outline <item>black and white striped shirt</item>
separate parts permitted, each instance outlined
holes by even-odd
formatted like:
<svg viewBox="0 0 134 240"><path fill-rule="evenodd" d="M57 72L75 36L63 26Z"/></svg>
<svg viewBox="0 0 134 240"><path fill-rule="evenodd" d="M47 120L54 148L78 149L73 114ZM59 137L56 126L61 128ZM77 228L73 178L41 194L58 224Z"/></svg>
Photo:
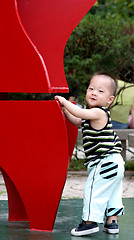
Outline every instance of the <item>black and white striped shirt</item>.
<svg viewBox="0 0 134 240"><path fill-rule="evenodd" d="M117 135L114 131L112 127L111 119L110 117L110 113L109 109L104 107L99 107L102 109L107 113L108 117L108 121L106 125L103 129L99 130L93 129L91 125L90 124L90 120L82 120L82 126L83 144L84 150L86 157L85 165L86 165L90 162L92 162L92 166L97 164L100 160L100 159L104 158L113 153L120 153L122 149L121 145L121 141L120 141L118 136Z"/></svg>

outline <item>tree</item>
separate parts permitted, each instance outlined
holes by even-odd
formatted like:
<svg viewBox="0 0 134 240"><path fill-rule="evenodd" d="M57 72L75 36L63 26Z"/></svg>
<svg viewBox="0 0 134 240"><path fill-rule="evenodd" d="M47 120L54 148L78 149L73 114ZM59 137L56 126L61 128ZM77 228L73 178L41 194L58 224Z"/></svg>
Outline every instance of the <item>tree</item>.
<svg viewBox="0 0 134 240"><path fill-rule="evenodd" d="M98 15L101 15L101 17L105 18L109 18L120 20L121 22L125 22L132 21L132 19L134 12L134 2L131 0L98 0L96 6L95 4L93 12Z"/></svg>
<svg viewBox="0 0 134 240"><path fill-rule="evenodd" d="M76 92L74 92L74 95L79 96L79 102L83 103L84 98L86 89L89 83L91 77L93 73L97 71L104 70L109 72L113 74L117 77L123 72L123 68L124 70L133 72L134 68L133 63L133 55L134 33L134 28L130 21L128 25L128 23L122 22L117 18L112 18L108 16L103 17L95 14L88 13L74 31L70 37L68 41L66 46L64 58L64 62L66 77L68 81L70 87L76 88ZM130 82L133 82L133 76L131 76ZM104 1L107 3L110 1Z"/></svg>

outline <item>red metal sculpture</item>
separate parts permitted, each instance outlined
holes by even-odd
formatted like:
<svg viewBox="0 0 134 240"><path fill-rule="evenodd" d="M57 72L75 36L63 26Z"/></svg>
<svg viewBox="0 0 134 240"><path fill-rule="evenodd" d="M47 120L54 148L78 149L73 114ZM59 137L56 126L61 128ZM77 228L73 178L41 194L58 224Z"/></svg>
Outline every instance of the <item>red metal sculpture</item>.
<svg viewBox="0 0 134 240"><path fill-rule="evenodd" d="M57 101L0 101L1 116L0 121L1 134L0 143L0 165L7 189L8 194L9 212L9 220L15 221L24 220L28 220L30 225L30 229L52 231L60 199L66 178L69 161L71 157L77 136L77 129L70 123L66 121L59 105ZM30 1L22 0L1 0L0 15L0 28L1 34L0 43L1 49L0 72L0 92L13 92L42 93L67 92L68 88L64 74L63 57L65 45L72 31L96 1L97 0L28 0Z"/></svg>

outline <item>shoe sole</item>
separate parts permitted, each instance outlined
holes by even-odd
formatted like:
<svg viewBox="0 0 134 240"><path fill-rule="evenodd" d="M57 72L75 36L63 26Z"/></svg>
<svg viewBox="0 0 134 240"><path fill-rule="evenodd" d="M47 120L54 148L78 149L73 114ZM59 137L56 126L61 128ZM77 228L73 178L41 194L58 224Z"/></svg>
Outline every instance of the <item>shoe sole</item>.
<svg viewBox="0 0 134 240"><path fill-rule="evenodd" d="M104 227L103 230L103 231L108 233L111 234L118 234L119 233L119 229L109 229Z"/></svg>
<svg viewBox="0 0 134 240"><path fill-rule="evenodd" d="M94 228L86 230L80 231L76 231L76 229L75 228L71 230L71 235L76 236L83 236L98 232L99 231L99 227L95 227L97 228Z"/></svg>

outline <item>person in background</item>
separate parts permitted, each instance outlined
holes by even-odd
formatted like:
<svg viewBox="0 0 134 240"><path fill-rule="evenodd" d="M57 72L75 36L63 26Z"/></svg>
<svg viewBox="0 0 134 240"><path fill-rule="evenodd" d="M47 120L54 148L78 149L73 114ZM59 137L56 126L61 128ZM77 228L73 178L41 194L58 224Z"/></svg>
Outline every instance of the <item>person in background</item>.
<svg viewBox="0 0 134 240"><path fill-rule="evenodd" d="M131 112L129 116L129 120L128 124L129 128L134 128L134 103L131 108Z"/></svg>
<svg viewBox="0 0 134 240"><path fill-rule="evenodd" d="M129 126L128 120L131 109L132 104L134 103L134 84L132 83L128 83L121 80L119 80L117 81L118 85L118 88L116 96L113 103L110 111L111 113L112 124L114 129L127 129Z"/></svg>

